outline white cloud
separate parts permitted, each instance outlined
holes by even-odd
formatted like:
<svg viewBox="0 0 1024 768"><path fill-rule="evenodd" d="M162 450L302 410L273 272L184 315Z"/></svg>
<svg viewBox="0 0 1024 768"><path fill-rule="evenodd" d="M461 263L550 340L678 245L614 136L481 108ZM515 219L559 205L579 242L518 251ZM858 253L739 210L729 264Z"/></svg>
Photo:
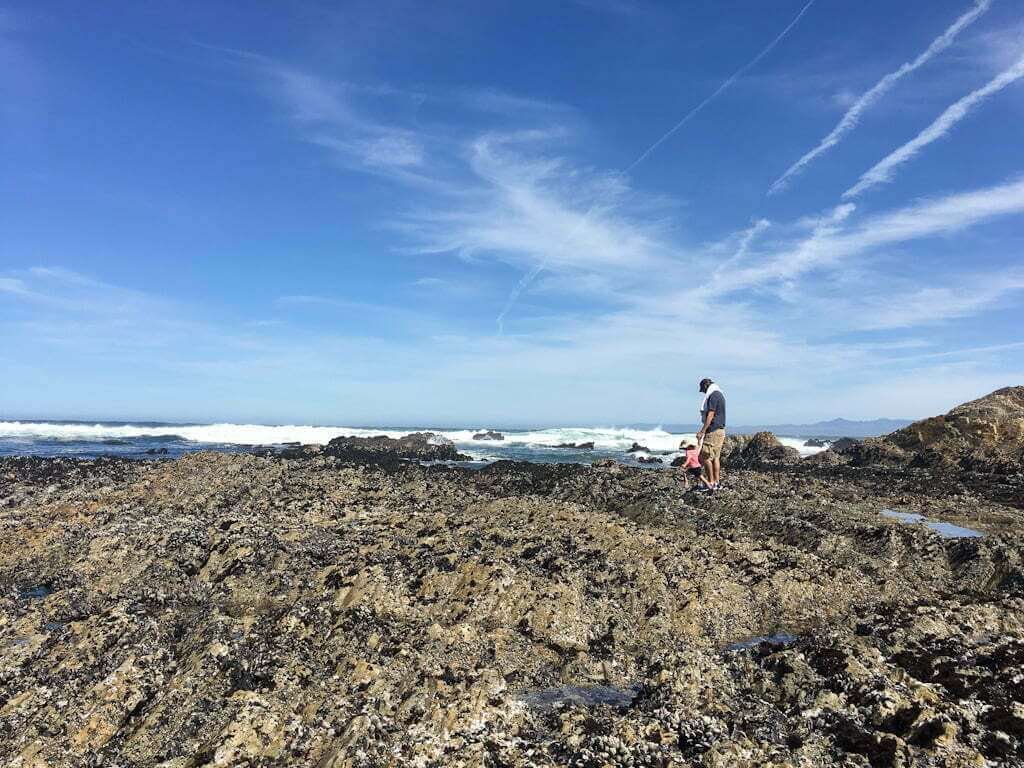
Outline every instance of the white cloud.
<svg viewBox="0 0 1024 768"><path fill-rule="evenodd" d="M988 308L1011 292L1024 290L1024 281L1018 280L1012 285L1004 284L1000 276L993 276L997 283L967 292L962 288L933 287L923 288L905 297L896 299L890 298L864 310L859 316L861 328L871 330L905 328L940 322L975 315Z"/></svg>
<svg viewBox="0 0 1024 768"><path fill-rule="evenodd" d="M24 295L29 293L23 281L15 278L0 278L0 291L20 295Z"/></svg>
<svg viewBox="0 0 1024 768"><path fill-rule="evenodd" d="M852 204L840 205L806 238L775 253L758 265L735 271L705 287L702 291L711 295L720 295L794 278L812 270L834 265L843 260L881 247L953 233L976 225L997 217L1024 212L1024 178L992 187L952 194L945 197L923 201L895 211L870 217L855 226L844 227L840 224L854 212Z"/></svg>
<svg viewBox="0 0 1024 768"><path fill-rule="evenodd" d="M623 203L627 191L621 176L590 173L571 167L563 160L528 153L537 150L536 136L488 134L471 143L469 165L474 178L460 204L445 201L444 209L420 212L403 223L404 232L421 241L416 250L422 253L455 253L465 258L488 257L527 267L545 263L556 269L650 269L667 261L672 253L658 224L644 224L615 209Z"/></svg>
<svg viewBox="0 0 1024 768"><path fill-rule="evenodd" d="M1014 295L1024 290L1024 270L1011 270L958 275L947 278L945 285L928 285L921 287L919 282L906 280L892 281L887 291L877 291L872 295L853 294L815 301L816 311L829 312L842 318L844 327L851 330L890 330L921 327L973 316L1007 303Z"/></svg>
<svg viewBox="0 0 1024 768"><path fill-rule="evenodd" d="M399 97L404 98L409 95L386 88L369 89L326 80L282 65L262 57L257 57L259 71L266 77L273 96L288 109L292 118L306 130L308 140L330 149L339 159L351 167L378 170L395 169L399 171L422 164L424 156L423 139L418 133L371 117L355 105L357 94L379 98Z"/></svg>

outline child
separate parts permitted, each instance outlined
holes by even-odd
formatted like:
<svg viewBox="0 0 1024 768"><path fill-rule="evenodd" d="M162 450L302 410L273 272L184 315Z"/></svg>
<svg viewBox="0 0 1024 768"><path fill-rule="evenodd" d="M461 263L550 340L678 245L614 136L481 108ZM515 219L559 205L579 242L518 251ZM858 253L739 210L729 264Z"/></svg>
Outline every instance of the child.
<svg viewBox="0 0 1024 768"><path fill-rule="evenodd" d="M700 460L700 450L696 443L690 441L685 444L685 454L686 460L683 466L686 472L688 479L692 481L692 485L688 482L689 488L696 488L703 481L702 474L702 466ZM705 481L704 486L708 485Z"/></svg>

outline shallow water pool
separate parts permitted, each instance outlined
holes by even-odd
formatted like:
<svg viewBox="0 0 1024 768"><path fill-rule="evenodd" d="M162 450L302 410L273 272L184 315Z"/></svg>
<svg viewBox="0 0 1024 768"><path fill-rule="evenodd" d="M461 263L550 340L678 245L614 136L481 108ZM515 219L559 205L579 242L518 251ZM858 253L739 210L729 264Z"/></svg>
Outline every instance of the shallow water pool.
<svg viewBox="0 0 1024 768"><path fill-rule="evenodd" d="M923 524L929 529L934 531L944 538L974 538L985 537L984 533L976 530L955 525L947 522L930 520L921 514L901 512L884 508L879 513L884 517L897 520L906 524Z"/></svg>
<svg viewBox="0 0 1024 768"><path fill-rule="evenodd" d="M772 635L757 636L729 644L725 647L724 651L738 651L751 649L756 647L763 643L785 646L794 643L798 638L795 636L784 632L780 632Z"/></svg>

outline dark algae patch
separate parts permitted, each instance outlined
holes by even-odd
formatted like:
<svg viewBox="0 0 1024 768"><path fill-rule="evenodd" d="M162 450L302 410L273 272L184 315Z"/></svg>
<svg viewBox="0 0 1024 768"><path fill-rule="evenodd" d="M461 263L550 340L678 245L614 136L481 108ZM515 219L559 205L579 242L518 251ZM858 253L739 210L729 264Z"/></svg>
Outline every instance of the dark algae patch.
<svg viewBox="0 0 1024 768"><path fill-rule="evenodd" d="M628 707L637 696L639 687L619 688L601 685L593 686L582 686L567 685L534 691L525 692L519 696L528 706L538 708L554 708L570 705L576 705L586 707L604 705L615 707Z"/></svg>
<svg viewBox="0 0 1024 768"><path fill-rule="evenodd" d="M757 647L763 644L782 647L788 646L796 642L799 637L783 632L770 635L757 636L731 643L725 647L724 651L731 652L749 650Z"/></svg>

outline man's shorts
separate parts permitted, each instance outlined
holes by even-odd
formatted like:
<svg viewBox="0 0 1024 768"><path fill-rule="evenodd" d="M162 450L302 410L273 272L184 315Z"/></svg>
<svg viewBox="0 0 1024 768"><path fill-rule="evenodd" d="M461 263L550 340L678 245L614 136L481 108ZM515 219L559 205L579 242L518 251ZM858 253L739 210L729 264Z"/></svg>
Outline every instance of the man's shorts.
<svg viewBox="0 0 1024 768"><path fill-rule="evenodd" d="M701 450L701 458L706 461L707 459L713 460L720 459L725 437L725 428L707 433L704 438Z"/></svg>

